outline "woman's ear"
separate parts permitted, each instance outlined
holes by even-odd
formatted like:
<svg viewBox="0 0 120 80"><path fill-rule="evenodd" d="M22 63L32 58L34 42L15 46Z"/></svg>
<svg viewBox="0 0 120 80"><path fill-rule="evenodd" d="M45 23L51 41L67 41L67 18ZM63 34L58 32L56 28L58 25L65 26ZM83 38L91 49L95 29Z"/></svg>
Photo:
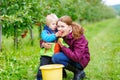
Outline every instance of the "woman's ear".
<svg viewBox="0 0 120 80"><path fill-rule="evenodd" d="M72 26L70 24L69 29L70 33L72 30Z"/></svg>

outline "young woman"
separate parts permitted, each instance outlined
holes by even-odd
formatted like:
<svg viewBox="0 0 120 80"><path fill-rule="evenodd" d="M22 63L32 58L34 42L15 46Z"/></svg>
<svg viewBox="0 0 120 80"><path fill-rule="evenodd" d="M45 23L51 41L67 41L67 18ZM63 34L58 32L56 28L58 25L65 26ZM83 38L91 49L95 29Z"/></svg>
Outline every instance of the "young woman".
<svg viewBox="0 0 120 80"><path fill-rule="evenodd" d="M84 69L88 64L90 60L90 55L88 46L88 42L85 37L83 33L83 28L78 24L73 22L71 18L72 17L66 16L64 16L60 18L57 23L57 27L58 31L61 31L62 33L63 34L59 37L62 37L65 42L66 43L70 46L68 47L64 46L60 41L59 43L61 47L61 52L58 54L54 54L52 57L52 61L55 63L59 64L63 64L67 70L68 69L70 72L71 70L74 74L73 80L80 80L85 77L85 74Z"/></svg>

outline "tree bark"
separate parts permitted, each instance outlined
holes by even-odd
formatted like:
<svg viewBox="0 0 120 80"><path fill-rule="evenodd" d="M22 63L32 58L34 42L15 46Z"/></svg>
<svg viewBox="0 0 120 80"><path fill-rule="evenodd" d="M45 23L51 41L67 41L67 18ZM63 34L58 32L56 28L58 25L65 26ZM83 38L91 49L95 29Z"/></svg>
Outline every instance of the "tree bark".
<svg viewBox="0 0 120 80"><path fill-rule="evenodd" d="M0 53L2 50L2 25L0 25Z"/></svg>
<svg viewBox="0 0 120 80"><path fill-rule="evenodd" d="M31 41L31 45L33 45L33 32L31 27L29 28L30 32Z"/></svg>
<svg viewBox="0 0 120 80"><path fill-rule="evenodd" d="M17 49L18 47L18 35L17 30L17 26L14 26L14 48Z"/></svg>
<svg viewBox="0 0 120 80"><path fill-rule="evenodd" d="M42 29L42 23L41 23L38 28L39 31L38 32L39 38L41 38L41 34L40 36Z"/></svg>

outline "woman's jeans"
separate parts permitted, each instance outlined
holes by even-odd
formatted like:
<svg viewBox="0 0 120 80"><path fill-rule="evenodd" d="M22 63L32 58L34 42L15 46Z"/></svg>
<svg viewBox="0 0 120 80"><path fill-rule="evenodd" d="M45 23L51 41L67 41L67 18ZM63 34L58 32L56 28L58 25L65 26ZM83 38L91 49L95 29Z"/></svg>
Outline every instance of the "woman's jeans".
<svg viewBox="0 0 120 80"><path fill-rule="evenodd" d="M63 52L59 52L59 53L53 55L52 58L52 62L58 64L62 64L66 67L69 63L70 64L77 68L82 70L83 69L81 65L81 64L78 63L73 61L66 56Z"/></svg>

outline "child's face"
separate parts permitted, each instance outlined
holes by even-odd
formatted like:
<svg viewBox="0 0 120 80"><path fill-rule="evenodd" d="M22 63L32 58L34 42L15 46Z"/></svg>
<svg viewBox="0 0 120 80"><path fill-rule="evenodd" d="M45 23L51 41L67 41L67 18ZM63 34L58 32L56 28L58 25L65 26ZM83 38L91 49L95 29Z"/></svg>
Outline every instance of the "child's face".
<svg viewBox="0 0 120 80"><path fill-rule="evenodd" d="M56 21L52 21L49 25L49 28L53 30L56 30L57 26L56 25Z"/></svg>

